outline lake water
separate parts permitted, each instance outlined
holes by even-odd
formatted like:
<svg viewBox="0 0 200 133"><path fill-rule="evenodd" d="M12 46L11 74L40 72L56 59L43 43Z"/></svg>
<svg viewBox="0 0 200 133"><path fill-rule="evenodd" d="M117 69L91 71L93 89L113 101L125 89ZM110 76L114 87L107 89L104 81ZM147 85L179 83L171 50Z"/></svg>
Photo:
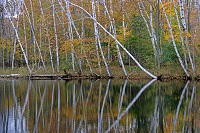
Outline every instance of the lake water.
<svg viewBox="0 0 200 133"><path fill-rule="evenodd" d="M146 133L159 132L163 133L174 132L200 132L200 87L199 83L193 82L181 82L175 81L165 83L153 80L149 81L99 80L93 81L89 80L71 81L59 81L35 80L31 81L25 80L11 80L7 81L0 81L0 132L16 133L27 132L34 132L45 133L49 132L54 133L58 132L62 133L67 132L71 133L80 132L84 133L109 132L125 132Z"/></svg>

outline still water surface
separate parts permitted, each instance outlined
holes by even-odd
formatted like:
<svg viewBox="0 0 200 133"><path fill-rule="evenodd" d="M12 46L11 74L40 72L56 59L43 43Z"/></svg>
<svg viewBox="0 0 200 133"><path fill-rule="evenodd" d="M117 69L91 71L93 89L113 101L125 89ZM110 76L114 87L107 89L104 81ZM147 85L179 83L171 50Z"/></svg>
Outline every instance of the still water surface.
<svg viewBox="0 0 200 133"><path fill-rule="evenodd" d="M46 133L49 132L53 133L58 132L62 133L67 132L71 133L80 132L87 133L92 132L128 132L143 133L162 132L166 133L171 132L200 132L200 85L195 82L173 82L163 83L154 80L150 81L136 81L138 82L119 80L101 80L93 81L89 80L75 81L52 81L42 80L38 81L18 80L11 80L9 81L0 81L0 133L5 132L11 133L32 132Z"/></svg>

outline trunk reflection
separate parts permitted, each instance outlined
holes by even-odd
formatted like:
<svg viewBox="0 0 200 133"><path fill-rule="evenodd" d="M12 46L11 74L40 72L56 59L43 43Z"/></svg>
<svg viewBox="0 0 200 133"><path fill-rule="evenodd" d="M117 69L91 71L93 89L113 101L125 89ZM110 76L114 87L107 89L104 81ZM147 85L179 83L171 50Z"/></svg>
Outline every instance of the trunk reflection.
<svg viewBox="0 0 200 133"><path fill-rule="evenodd" d="M162 83L154 80L147 82L146 81L134 82L119 80L99 80L95 81L85 80L65 82L66 81L40 81L13 80L9 81L0 81L0 94L1 98L0 111L0 132L65 132L100 132L153 132L200 132L199 113L200 101L199 103L200 91L196 88L200 87L199 83L193 82L182 83L180 82Z"/></svg>

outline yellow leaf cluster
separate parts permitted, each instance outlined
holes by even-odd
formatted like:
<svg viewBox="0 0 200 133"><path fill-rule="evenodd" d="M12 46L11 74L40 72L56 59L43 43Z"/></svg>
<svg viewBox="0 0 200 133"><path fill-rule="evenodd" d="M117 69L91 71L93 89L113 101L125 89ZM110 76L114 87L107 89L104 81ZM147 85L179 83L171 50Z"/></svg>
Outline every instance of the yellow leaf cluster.
<svg viewBox="0 0 200 133"><path fill-rule="evenodd" d="M123 42L124 40L124 30L122 26L120 26L117 31L117 35L116 38L117 38L119 42ZM130 36L132 31L127 29L126 27L125 29L125 36Z"/></svg>

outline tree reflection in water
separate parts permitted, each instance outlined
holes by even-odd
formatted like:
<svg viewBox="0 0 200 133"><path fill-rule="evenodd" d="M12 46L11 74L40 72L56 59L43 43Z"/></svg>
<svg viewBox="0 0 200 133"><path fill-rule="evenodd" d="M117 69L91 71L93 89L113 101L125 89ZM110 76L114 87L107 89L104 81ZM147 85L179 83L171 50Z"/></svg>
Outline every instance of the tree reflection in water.
<svg viewBox="0 0 200 133"><path fill-rule="evenodd" d="M199 113L200 101L199 103L200 91L198 90L199 84L195 82L190 83L190 80L186 83L177 82L163 83L153 80L149 82L132 82L127 80L123 81L107 80L101 80L93 81L87 80L71 81L67 82L63 81L37 81L15 80L9 81L0 81L0 96L1 100L0 109L0 132L73 132L138 132L200 132Z"/></svg>

